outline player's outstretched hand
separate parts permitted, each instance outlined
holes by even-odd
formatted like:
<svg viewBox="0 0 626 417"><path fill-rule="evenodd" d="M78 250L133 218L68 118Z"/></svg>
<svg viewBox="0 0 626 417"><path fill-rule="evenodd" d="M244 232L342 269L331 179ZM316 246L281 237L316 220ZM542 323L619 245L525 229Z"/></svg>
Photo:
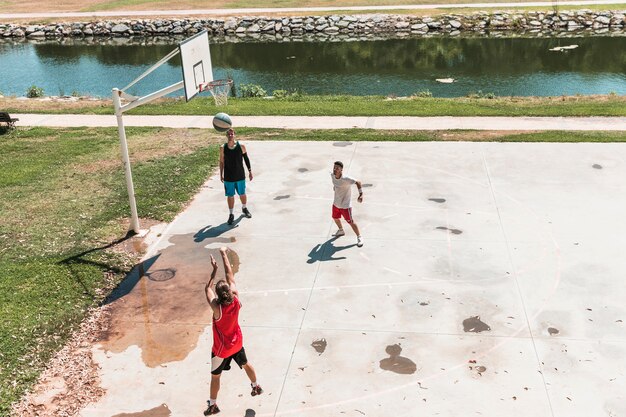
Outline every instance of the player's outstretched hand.
<svg viewBox="0 0 626 417"><path fill-rule="evenodd" d="M220 246L220 250L219 248L220 253L227 253L228 250L227 247L223 246L221 248Z"/></svg>
<svg viewBox="0 0 626 417"><path fill-rule="evenodd" d="M211 265L212 266L214 270L216 270L218 269L218 265L213 255L210 255L210 259Z"/></svg>

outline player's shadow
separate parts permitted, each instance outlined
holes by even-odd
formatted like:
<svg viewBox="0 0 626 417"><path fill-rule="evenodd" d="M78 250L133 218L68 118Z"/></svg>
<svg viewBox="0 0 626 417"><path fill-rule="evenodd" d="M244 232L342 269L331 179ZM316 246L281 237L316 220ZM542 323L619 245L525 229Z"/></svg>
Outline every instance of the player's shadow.
<svg viewBox="0 0 626 417"><path fill-rule="evenodd" d="M352 244L344 246L336 246L332 243L339 238L338 237L334 237L321 244L317 244L308 254L309 258L306 263L312 264L316 262L341 260L342 259L346 259L346 257L334 257L335 254L340 251L356 246L356 244Z"/></svg>
<svg viewBox="0 0 626 417"><path fill-rule="evenodd" d="M232 225L229 225L225 222L219 225L213 227L210 225L203 228L198 231L194 236L194 242L201 242L206 239L215 238L232 229L238 226L239 222L245 217L241 215L235 219Z"/></svg>

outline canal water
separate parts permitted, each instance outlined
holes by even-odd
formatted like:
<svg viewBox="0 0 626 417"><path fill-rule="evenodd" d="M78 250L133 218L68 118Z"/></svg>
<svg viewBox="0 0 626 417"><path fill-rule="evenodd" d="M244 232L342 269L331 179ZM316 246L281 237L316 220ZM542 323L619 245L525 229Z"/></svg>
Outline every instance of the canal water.
<svg viewBox="0 0 626 417"><path fill-rule="evenodd" d="M603 94L615 93L626 96L626 37L595 36L571 38L483 38L444 37L335 42L328 41L223 43L210 44L215 78L233 77L236 84L249 83L261 85L269 94L276 89L296 90L310 94L386 95L404 96L427 91L435 97L456 97L478 92L500 96L543 96ZM46 95L64 95L75 94L108 97L113 87L122 88L178 45L173 43L149 44L145 41L112 40L101 42L62 41L0 42L0 94L23 96L30 85L44 88ZM137 95L146 94L182 80L180 60L176 57L128 91ZM556 46L578 45L573 49L558 52L549 50ZM436 79L454 78L453 83L440 83Z"/></svg>

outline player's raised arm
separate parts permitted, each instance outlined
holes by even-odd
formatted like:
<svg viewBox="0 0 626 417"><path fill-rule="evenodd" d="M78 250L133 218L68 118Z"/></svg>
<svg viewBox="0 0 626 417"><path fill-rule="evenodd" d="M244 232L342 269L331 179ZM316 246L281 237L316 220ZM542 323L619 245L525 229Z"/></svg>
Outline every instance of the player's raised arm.
<svg viewBox="0 0 626 417"><path fill-rule="evenodd" d="M220 254L221 254L225 270L226 279L233 293L238 294L237 290L236 290L234 274L229 260L227 254L228 249L225 247L220 247Z"/></svg>
<svg viewBox="0 0 626 417"><path fill-rule="evenodd" d="M205 293L207 300L215 314L217 308L218 313L219 311L219 307L217 304L217 295L214 289L215 282L215 278L217 273L218 267L217 263L212 254L210 258L212 268L211 276L205 287Z"/></svg>

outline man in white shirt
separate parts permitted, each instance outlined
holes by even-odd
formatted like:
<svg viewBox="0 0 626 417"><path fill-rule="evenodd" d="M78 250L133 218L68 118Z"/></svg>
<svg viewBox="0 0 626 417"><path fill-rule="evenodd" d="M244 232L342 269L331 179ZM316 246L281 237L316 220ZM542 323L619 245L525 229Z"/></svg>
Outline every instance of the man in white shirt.
<svg viewBox="0 0 626 417"><path fill-rule="evenodd" d="M351 197L351 185L356 184L359 194L357 201L360 203L363 201L363 192L361 182L358 181L348 176L343 176L343 163L340 161L335 161L331 176L333 184L334 194L334 200L332 210L332 217L338 227L338 231L333 235L336 237L344 236L345 232L342 226L341 220L342 215L346 221L351 227L357 236L357 247L363 247L363 240L357 225L353 220L352 216Z"/></svg>

